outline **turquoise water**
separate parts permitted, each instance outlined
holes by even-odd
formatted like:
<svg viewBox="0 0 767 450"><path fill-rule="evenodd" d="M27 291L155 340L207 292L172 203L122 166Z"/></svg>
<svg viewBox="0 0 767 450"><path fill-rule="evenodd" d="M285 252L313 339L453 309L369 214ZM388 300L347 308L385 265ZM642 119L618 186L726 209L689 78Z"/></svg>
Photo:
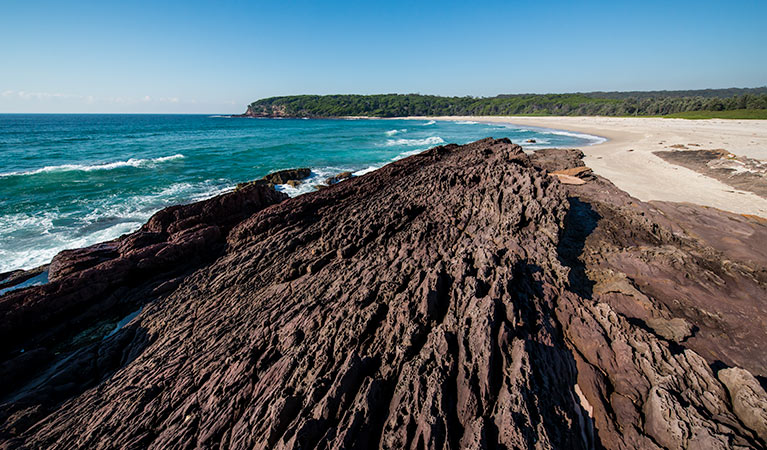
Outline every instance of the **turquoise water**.
<svg viewBox="0 0 767 450"><path fill-rule="evenodd" d="M297 188L277 186L291 195L304 193L329 176L348 170L361 174L395 160L445 142L465 143L486 137L509 137L513 141L530 147L573 146L596 142L599 138L550 130L535 130L499 124L397 120L341 120L253 119L198 115L0 115L0 272L45 264L59 251L93 244L136 230L156 211L166 206L204 199L233 188L236 183L256 179L276 170L295 167L312 167L312 178ZM526 139L537 139L537 145L525 144Z"/></svg>

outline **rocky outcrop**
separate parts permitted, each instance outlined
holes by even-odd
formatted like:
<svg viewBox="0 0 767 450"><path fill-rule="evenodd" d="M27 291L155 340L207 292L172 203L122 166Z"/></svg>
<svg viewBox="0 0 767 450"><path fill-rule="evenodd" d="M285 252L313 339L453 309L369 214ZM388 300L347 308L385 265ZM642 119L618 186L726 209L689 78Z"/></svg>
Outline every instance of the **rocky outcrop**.
<svg viewBox="0 0 767 450"><path fill-rule="evenodd" d="M657 151L653 153L670 163L679 165L716 179L734 188L755 193L763 198L767 198L767 163L756 159L735 155L724 149L690 149L683 145L672 145L668 151Z"/></svg>
<svg viewBox="0 0 767 450"><path fill-rule="evenodd" d="M767 297L767 255L757 243L767 238L764 220L687 204L660 202L644 203L632 198L603 178L591 175L583 185L567 186L570 207L560 248L563 259L572 268L568 276L571 288L593 301L576 305L560 302L558 313L577 363L579 387L591 407L601 444L609 448L701 448L764 447L765 442L757 425L745 423L733 405L732 394L720 381L728 366L740 366L745 373L767 376L767 354L757 343L767 340L763 299ZM550 150L533 155L534 164L554 170L583 166L579 151ZM749 414L758 418L761 404L751 400Z"/></svg>
<svg viewBox="0 0 767 450"><path fill-rule="evenodd" d="M265 185L272 189L275 185L282 184L286 184L295 187L303 180L307 178L311 175L311 170L308 168L296 168L277 171L269 174L258 180L247 182L237 184L236 188L237 190L254 185Z"/></svg>
<svg viewBox="0 0 767 450"><path fill-rule="evenodd" d="M311 172L309 168L299 168L297 169L290 169L274 172L265 176L263 179L269 183L276 184L286 184L293 180L302 180L310 176Z"/></svg>
<svg viewBox="0 0 767 450"><path fill-rule="evenodd" d="M344 171L326 179L326 184L329 185L335 184L342 181L349 179L353 176L353 173L348 171Z"/></svg>
<svg viewBox="0 0 767 450"><path fill-rule="evenodd" d="M254 103L247 106L246 112L240 115L234 115L234 117L261 118L283 118L306 117L312 117L312 115L304 113L302 114L293 114L289 113L287 108L285 105L261 104Z"/></svg>
<svg viewBox="0 0 767 450"><path fill-rule="evenodd" d="M59 360L56 356L103 337L120 318L175 288L187 274L212 260L223 251L227 234L234 225L258 210L288 197L262 185L253 186L189 205L169 207L158 212L138 231L108 242L81 249L62 251L50 263L47 284L9 292L0 297L0 373L13 374L13 380L4 377L0 390L0 395L9 391L30 374L42 371L46 365L54 365Z"/></svg>
<svg viewBox="0 0 767 450"><path fill-rule="evenodd" d="M767 394L763 388L751 373L745 370L737 368L727 368L719 371L718 377L727 388L729 393L734 412L742 422L744 424L756 432L763 442L767 440Z"/></svg>
<svg viewBox="0 0 767 450"><path fill-rule="evenodd" d="M203 447L258 448L763 448L764 393L758 382L766 355L757 349L765 329L745 330L734 322L745 313L758 322L765 319L758 299L765 298L764 260L749 240L761 239L767 227L752 219L685 205L640 203L596 175L584 173L582 185L564 185L546 172L582 166L578 152L548 151L529 157L510 141L488 139L464 146L445 145L393 163L371 173L234 217L221 249L205 266L181 277L164 294L155 296L128 325L105 339L74 349L51 368L30 372L31 381L5 394L0 409L0 441L5 447L172 448ZM185 220L171 214L158 217L141 230L150 233L169 233ZM65 275L61 263L59 284L91 269L78 269ZM737 229L738 242L724 238L728 229Z"/></svg>
<svg viewBox="0 0 767 450"><path fill-rule="evenodd" d="M8 272L0 273L0 295L7 290L12 290L36 277L43 275L48 269L48 265L44 265L33 269L27 270L15 270Z"/></svg>

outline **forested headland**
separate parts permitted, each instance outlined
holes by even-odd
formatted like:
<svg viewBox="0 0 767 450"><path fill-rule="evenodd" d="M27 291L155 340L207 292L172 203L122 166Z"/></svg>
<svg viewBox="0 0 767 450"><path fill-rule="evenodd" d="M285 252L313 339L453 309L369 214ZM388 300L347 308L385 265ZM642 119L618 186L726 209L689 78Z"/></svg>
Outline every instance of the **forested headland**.
<svg viewBox="0 0 767 450"><path fill-rule="evenodd" d="M337 95L301 95L264 98L250 104L245 115L253 117L335 117L356 116L379 117L432 116L530 115L649 116L683 115L698 111L695 117L767 118L767 87L742 89L738 88L678 91L595 92L566 94L524 94L500 95L493 97L449 97L415 94Z"/></svg>

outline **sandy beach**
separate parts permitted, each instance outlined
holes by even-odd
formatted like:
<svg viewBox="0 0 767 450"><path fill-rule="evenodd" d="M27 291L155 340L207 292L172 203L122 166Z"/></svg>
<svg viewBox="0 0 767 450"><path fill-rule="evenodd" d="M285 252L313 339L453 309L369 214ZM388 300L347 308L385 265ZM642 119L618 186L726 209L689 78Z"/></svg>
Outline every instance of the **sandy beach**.
<svg viewBox="0 0 767 450"><path fill-rule="evenodd" d="M656 151L668 150L671 145L683 145L698 144L692 149L725 149L733 154L767 161L767 120L696 120L653 118L583 117L552 117L490 116L476 117L450 116L446 117L410 117L409 119L494 122L571 131L606 137L608 142L580 148L586 154L585 163L597 173L609 179L616 185L640 200L647 201L655 200L693 203L743 214L752 214L767 218L767 200L753 193L739 190L689 169L669 163L652 153Z"/></svg>

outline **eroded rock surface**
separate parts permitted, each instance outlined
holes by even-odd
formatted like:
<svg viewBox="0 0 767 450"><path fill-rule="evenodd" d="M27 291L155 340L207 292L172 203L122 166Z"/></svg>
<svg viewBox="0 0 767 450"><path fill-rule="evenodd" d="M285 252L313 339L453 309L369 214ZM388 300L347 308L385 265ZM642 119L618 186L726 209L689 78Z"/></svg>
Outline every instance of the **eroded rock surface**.
<svg viewBox="0 0 767 450"><path fill-rule="evenodd" d="M741 190L752 192L767 199L767 162L742 156L735 155L724 149L688 149L685 145L669 146L675 150L653 152L658 156L669 162L688 168L705 175L719 180L728 185Z"/></svg>
<svg viewBox="0 0 767 450"><path fill-rule="evenodd" d="M104 340L88 344L54 366L31 374L37 381L12 390L2 398L0 441L6 448L211 448L763 448L761 417L765 394L752 374L763 377L765 354L758 349L762 331L738 328L736 319L764 320L765 276L763 257L748 245L767 231L758 220L682 205L640 203L584 169L573 170L585 184L565 186L544 171L582 167L578 151L545 151L529 157L509 141L488 139L464 146L442 146L393 163L378 171L235 217L214 261L184 277L147 305L131 323ZM720 221L738 223L738 243L694 232L698 222L718 226ZM157 218L141 230L164 234L179 221ZM61 259L58 284L86 271ZM672 324L668 337L647 324ZM674 339L682 323L690 324L688 337ZM93 260L98 262L110 249L99 248ZM734 376L725 366L743 367Z"/></svg>
<svg viewBox="0 0 767 450"><path fill-rule="evenodd" d="M234 192L228 193L194 204L169 207L158 212L138 231L111 241L80 249L63 251L55 257L48 268L48 283L5 293L0 298L0 373L3 381L0 385L0 398L32 379L33 386L41 383L44 392L35 391L40 399L58 398L96 381L90 378L91 367L81 373L76 373L81 367L70 359L63 369L73 377L81 376L80 380L63 377L66 381L50 383L34 377L70 357L70 352L107 334L117 321L145 304L173 290L193 271L210 262L224 250L226 235L232 227L256 211L288 197L262 185L254 185ZM81 364L93 366L95 361L81 360ZM98 346L86 351L98 351Z"/></svg>

